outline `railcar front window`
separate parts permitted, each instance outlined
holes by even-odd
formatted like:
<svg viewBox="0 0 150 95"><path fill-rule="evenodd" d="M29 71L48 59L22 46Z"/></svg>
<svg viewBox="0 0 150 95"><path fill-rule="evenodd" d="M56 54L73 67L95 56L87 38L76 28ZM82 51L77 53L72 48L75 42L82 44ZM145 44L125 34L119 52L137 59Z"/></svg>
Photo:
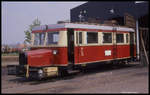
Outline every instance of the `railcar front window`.
<svg viewBox="0 0 150 95"><path fill-rule="evenodd" d="M59 32L49 32L48 35L47 39L47 43L45 44L49 45L53 44L57 44L59 40Z"/></svg>
<svg viewBox="0 0 150 95"><path fill-rule="evenodd" d="M35 33L34 44L35 45L44 45L45 33Z"/></svg>

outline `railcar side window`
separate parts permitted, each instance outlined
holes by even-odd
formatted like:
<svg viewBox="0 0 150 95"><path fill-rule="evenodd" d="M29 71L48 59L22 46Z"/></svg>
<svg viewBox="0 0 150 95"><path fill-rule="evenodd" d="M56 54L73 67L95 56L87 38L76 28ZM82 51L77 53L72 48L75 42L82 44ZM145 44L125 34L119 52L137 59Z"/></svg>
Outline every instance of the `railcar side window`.
<svg viewBox="0 0 150 95"><path fill-rule="evenodd" d="M134 36L134 45L136 43L135 32L133 38Z"/></svg>
<svg viewBox="0 0 150 95"><path fill-rule="evenodd" d="M103 43L112 43L112 33L103 33Z"/></svg>
<svg viewBox="0 0 150 95"><path fill-rule="evenodd" d="M35 45L44 45L45 33L35 33L34 44Z"/></svg>
<svg viewBox="0 0 150 95"><path fill-rule="evenodd" d="M78 44L82 44L82 32L76 32L76 43Z"/></svg>
<svg viewBox="0 0 150 95"><path fill-rule="evenodd" d="M124 35L122 34L116 34L116 42L119 43L124 43Z"/></svg>
<svg viewBox="0 0 150 95"><path fill-rule="evenodd" d="M130 35L126 34L126 43L130 42L129 41L129 36Z"/></svg>
<svg viewBox="0 0 150 95"><path fill-rule="evenodd" d="M79 32L79 44L82 44L82 32Z"/></svg>
<svg viewBox="0 0 150 95"><path fill-rule="evenodd" d="M78 32L76 32L76 44L78 44Z"/></svg>
<svg viewBox="0 0 150 95"><path fill-rule="evenodd" d="M53 44L57 44L59 39L59 32L49 32L48 35L47 39L47 43L46 44L48 45Z"/></svg>
<svg viewBox="0 0 150 95"><path fill-rule="evenodd" d="M87 43L98 43L98 33L96 32L87 32Z"/></svg>

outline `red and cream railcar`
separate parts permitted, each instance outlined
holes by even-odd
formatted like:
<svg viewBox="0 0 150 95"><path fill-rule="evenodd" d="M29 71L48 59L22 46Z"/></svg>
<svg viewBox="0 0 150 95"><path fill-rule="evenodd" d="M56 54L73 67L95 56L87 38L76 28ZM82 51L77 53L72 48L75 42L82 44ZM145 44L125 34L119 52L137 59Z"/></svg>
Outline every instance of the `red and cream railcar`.
<svg viewBox="0 0 150 95"><path fill-rule="evenodd" d="M134 30L131 28L116 26L108 26L96 25L82 24L68 23L65 23L61 24L57 24L49 25L45 26L45 25L34 27L32 31L32 45L30 50L22 53L20 53L19 61L20 67L22 66L24 69L17 70L19 71L24 70L26 77L28 77L36 75L41 78L47 76L49 76L57 74L63 74L69 70L73 70L81 68L84 66L90 64L88 63L95 64L97 61L99 65L101 61L102 62L113 61L119 60L122 60L127 61L136 58L136 53L135 34Z"/></svg>

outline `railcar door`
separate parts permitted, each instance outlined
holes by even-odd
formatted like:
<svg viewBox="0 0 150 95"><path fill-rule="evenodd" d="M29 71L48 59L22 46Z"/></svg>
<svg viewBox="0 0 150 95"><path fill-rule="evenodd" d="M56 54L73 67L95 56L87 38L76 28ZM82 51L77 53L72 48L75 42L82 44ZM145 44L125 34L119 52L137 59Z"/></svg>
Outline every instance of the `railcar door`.
<svg viewBox="0 0 150 95"><path fill-rule="evenodd" d="M81 62L81 57L83 57L84 53L83 47L81 47L82 41L83 43L82 38L82 32L76 32L76 46L77 44L76 53L76 62L79 63Z"/></svg>
<svg viewBox="0 0 150 95"><path fill-rule="evenodd" d="M69 65L73 65L74 63L74 29L69 28L68 30L67 28L67 32L68 46L68 59Z"/></svg>
<svg viewBox="0 0 150 95"><path fill-rule="evenodd" d="M134 33L131 32L130 35L130 55L132 59L134 56Z"/></svg>

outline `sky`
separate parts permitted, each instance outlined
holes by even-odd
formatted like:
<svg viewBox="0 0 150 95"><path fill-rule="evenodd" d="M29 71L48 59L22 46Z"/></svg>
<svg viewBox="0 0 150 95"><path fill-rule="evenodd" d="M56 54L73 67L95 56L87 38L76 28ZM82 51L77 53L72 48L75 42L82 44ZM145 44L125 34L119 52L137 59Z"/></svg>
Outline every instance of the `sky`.
<svg viewBox="0 0 150 95"><path fill-rule="evenodd" d="M23 43L24 39L25 39L25 35L24 31L27 30L28 30L30 24L32 24L33 20L35 20L37 18L40 20L42 25L49 24L56 24L58 20L59 21L66 20L70 20L70 9L71 9L80 5L86 2L87 1L78 2L80 1L72 2L74 1L68 2L70 1L66 2L67 1L63 2L3 2L1 3L2 7L1 10L2 17L1 15L2 30L1 35L2 33L2 44L10 44Z"/></svg>

